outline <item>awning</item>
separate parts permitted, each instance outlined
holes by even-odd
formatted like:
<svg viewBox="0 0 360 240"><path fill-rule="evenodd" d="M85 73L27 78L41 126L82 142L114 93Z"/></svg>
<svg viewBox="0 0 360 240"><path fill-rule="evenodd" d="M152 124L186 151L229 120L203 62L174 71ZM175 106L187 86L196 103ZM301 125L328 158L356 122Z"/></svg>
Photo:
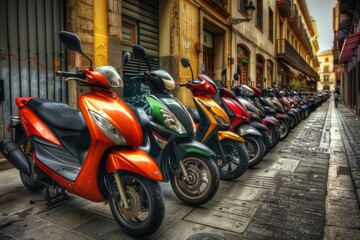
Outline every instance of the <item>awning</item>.
<svg viewBox="0 0 360 240"><path fill-rule="evenodd" d="M283 61L280 62L287 67L288 67L288 69L296 75L304 75L304 74L292 67L288 64Z"/></svg>
<svg viewBox="0 0 360 240"><path fill-rule="evenodd" d="M354 50L356 48L359 46L360 34L360 32L353 34L346 37L344 42L343 47L340 54L339 63L341 64L346 63Z"/></svg>

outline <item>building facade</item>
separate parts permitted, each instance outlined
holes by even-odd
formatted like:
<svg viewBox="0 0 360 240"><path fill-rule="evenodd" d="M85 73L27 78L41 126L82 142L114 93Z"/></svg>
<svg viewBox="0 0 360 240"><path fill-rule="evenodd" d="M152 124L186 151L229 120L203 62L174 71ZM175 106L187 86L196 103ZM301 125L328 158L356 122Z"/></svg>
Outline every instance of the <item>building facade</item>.
<svg viewBox="0 0 360 240"><path fill-rule="evenodd" d="M329 50L325 50L318 53L317 55L320 65L319 69L319 73L320 79L317 85L317 89L320 90L326 90L335 91L336 89L336 75L334 69L334 65L333 50L331 49Z"/></svg>
<svg viewBox="0 0 360 240"><path fill-rule="evenodd" d="M68 103L73 108L77 107L77 96L87 91L87 87L79 87L75 82L67 83L55 76L55 71L62 70L69 71L89 67L89 61L80 55L65 50L60 43L58 35L59 31L64 30L76 33L82 41L83 52L93 60L94 66L106 65L119 66L125 51L132 52L132 44L138 44L145 47L148 60L154 69L160 68L168 71L177 83L183 83L191 79L191 72L180 65L181 56L189 58L195 74L205 73L217 82L221 81L221 72L223 68L229 69L227 79L231 79L232 74L239 71L241 84L253 85L258 84L267 87L275 83L286 86L299 81L302 87L309 87L308 81L319 79L314 71L317 61L310 42L313 32L307 10L305 0L279 0L275 1L253 0L232 1L226 0L114 0L100 1L88 0L18 1L0 0L1 15L7 19L0 22L0 29L4 34L0 39L0 88L3 83L3 94L0 138L9 134L4 129L10 122L10 116L18 114L14 99L19 96L29 96L45 98ZM117 92L128 102L142 105L142 96L150 91L141 83L131 80L132 76L141 70L147 70L146 64L132 57L131 62L121 70L125 87ZM174 94L186 105L193 105L192 94L187 88L177 88ZM253 11L251 20L247 14L250 5Z"/></svg>
<svg viewBox="0 0 360 240"><path fill-rule="evenodd" d="M360 116L360 58L359 60L360 52L360 2L356 0L338 0L338 2L334 9L334 50L335 54L334 61L336 76L336 85L339 86L344 104L354 111Z"/></svg>
<svg viewBox="0 0 360 240"><path fill-rule="evenodd" d="M231 57L232 69L232 73L238 72L239 76L239 84L244 84L250 86L259 85L263 87L268 87L272 85L276 82L275 68L276 58L275 46L276 46L275 26L276 6L276 1L269 1L257 0L253 2L248 0L242 0L238 1L233 1L232 17L233 21L232 32L232 53ZM254 7L251 19L247 16L247 7L249 8L250 1ZM242 21L238 19L246 19Z"/></svg>
<svg viewBox="0 0 360 240"><path fill-rule="evenodd" d="M305 0L277 0L278 13L276 16L276 37L277 47L276 51L277 55L277 81L279 85L286 89L291 89L308 90L312 91L316 90L317 85L316 82L320 79L317 71L319 64L316 56L317 46L316 32L313 27L315 23L310 17L308 9Z"/></svg>

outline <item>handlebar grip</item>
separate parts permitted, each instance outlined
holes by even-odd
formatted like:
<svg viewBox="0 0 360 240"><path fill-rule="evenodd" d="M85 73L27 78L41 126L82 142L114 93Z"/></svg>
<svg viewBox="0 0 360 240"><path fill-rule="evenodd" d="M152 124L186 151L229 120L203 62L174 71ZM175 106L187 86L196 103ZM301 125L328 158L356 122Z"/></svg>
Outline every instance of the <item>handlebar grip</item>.
<svg viewBox="0 0 360 240"><path fill-rule="evenodd" d="M77 72L70 72L60 71L56 71L56 75L58 76L65 77L71 77L84 79L86 78L85 73L81 71Z"/></svg>
<svg viewBox="0 0 360 240"><path fill-rule="evenodd" d="M186 86L188 85L185 83L179 83L180 88L181 87Z"/></svg>

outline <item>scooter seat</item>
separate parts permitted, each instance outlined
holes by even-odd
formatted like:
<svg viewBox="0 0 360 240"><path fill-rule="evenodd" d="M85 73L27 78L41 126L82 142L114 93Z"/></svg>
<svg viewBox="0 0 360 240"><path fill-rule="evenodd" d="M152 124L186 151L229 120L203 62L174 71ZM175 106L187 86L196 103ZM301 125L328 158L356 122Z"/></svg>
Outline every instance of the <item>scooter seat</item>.
<svg viewBox="0 0 360 240"><path fill-rule="evenodd" d="M27 102L27 106L42 120L49 125L58 129L70 130L74 130L79 131L86 130L87 128L84 118L79 110L71 109L67 104L47 99L32 98Z"/></svg>
<svg viewBox="0 0 360 240"><path fill-rule="evenodd" d="M198 111L195 109L187 106L186 108L188 111L191 117L195 123L199 123L200 121L200 117Z"/></svg>

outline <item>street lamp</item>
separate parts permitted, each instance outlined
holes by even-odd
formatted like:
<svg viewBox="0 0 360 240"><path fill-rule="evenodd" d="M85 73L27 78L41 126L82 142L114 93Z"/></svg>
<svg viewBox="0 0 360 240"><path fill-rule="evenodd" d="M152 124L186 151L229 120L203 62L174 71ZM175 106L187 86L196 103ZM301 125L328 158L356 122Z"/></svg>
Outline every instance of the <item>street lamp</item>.
<svg viewBox="0 0 360 240"><path fill-rule="evenodd" d="M246 7L246 17L245 19L233 18L232 20L232 24L235 25L245 21L248 22L252 19L253 12L255 9L254 5L252 0L251 0L249 1L248 2L248 3Z"/></svg>

